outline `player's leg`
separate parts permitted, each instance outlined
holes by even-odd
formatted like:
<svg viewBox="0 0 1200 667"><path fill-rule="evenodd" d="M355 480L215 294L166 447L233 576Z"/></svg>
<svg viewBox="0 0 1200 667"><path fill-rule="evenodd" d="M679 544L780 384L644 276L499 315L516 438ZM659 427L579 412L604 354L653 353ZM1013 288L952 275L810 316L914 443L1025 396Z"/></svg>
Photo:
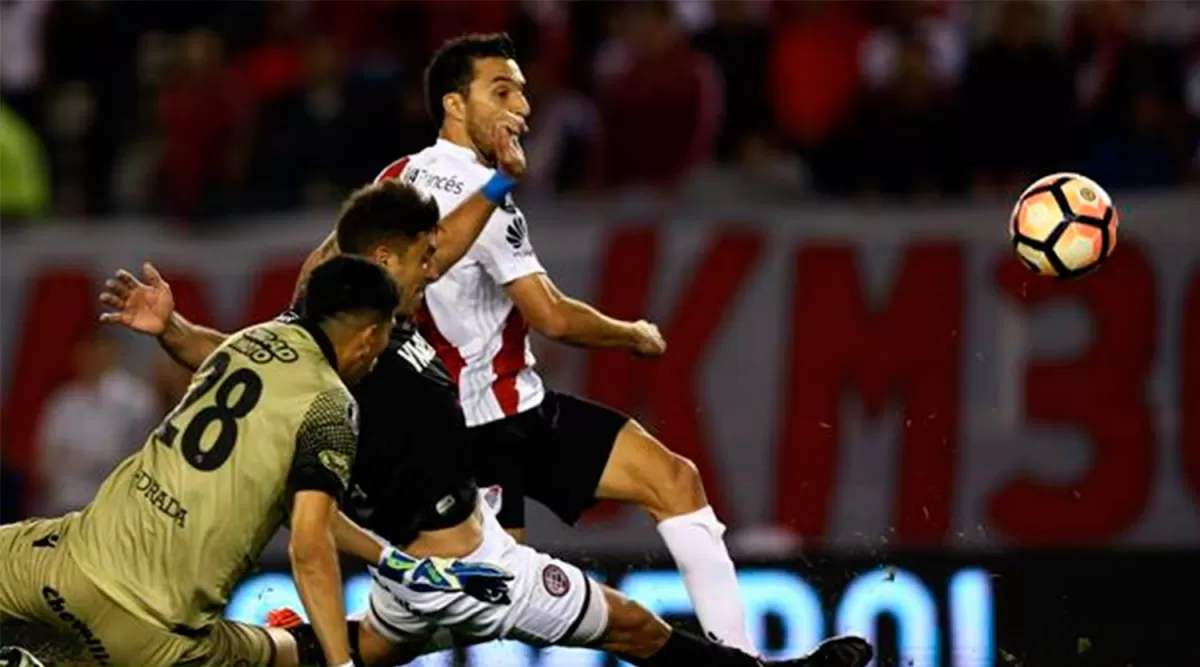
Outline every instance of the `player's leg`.
<svg viewBox="0 0 1200 667"><path fill-rule="evenodd" d="M525 541L525 490L522 452L537 425L536 416L528 414L524 414L469 429L472 447L472 456L476 480L481 489L499 488L501 507L495 516L506 532L519 542Z"/></svg>
<svg viewBox="0 0 1200 667"><path fill-rule="evenodd" d="M46 584L48 575L60 554L59 543L67 519L63 517L51 519L36 519L0 526L0 553L5 554L0 560L0 623L10 624L16 621L33 622L49 622L53 620L43 598L42 589Z"/></svg>
<svg viewBox="0 0 1200 667"><path fill-rule="evenodd" d="M764 662L736 648L714 643L673 628L641 606L609 587L601 586L608 612L607 629L600 640L590 644L616 655L638 667L682 667L696 665L711 667L760 667L765 664L792 667L863 667L873 658L873 651L866 641L856 637L839 637L826 641L806 656L787 660Z"/></svg>
<svg viewBox="0 0 1200 667"><path fill-rule="evenodd" d="M287 629L267 628L228 621L223 621L213 625L202 637L195 637L179 661L195 667L226 667L233 665L252 667L295 667L322 664L325 659L314 633L295 632Z"/></svg>
<svg viewBox="0 0 1200 667"><path fill-rule="evenodd" d="M677 565L702 627L710 638L749 652L754 652L738 587L736 569L722 538L726 527L719 521L708 502L698 471L691 461L669 450L635 421L618 412L586 400L552 392L547 394L544 408L555 427L553 437L529 451L526 460L526 492L571 525L600 498L635 504L650 514Z"/></svg>
<svg viewBox="0 0 1200 667"><path fill-rule="evenodd" d="M749 652L757 651L749 636L746 616L739 591L736 570L723 539L725 528L708 502L699 473L691 461L669 450L635 421L629 420L616 437L612 451L596 488L596 497L638 504L656 521L658 531L676 563L701 625L710 638Z"/></svg>
<svg viewBox="0 0 1200 667"><path fill-rule="evenodd" d="M164 630L118 607L62 553L80 515L70 514L61 518L31 521L0 527L0 578L0 619L7 625L17 619L42 625L31 630L48 639L26 647L51 659L84 656L99 664L134 665L172 664L191 661L195 667L238 665L249 667L298 667L294 645L288 635L273 637L263 628L221 623L202 637Z"/></svg>
<svg viewBox="0 0 1200 667"><path fill-rule="evenodd" d="M378 621L367 622L364 613L347 618L352 651L360 663L369 666L381 666L404 665L422 655L451 648L460 644L454 640L448 631L436 632L427 639L422 635L409 636L384 629ZM320 652L314 629L290 608L281 608L272 611L268 616L268 623L272 629L285 628L300 646L304 646L299 651L302 665L319 664Z"/></svg>
<svg viewBox="0 0 1200 667"><path fill-rule="evenodd" d="M479 615L479 623L469 623L463 629L468 636L495 637L497 628L503 628L504 638L520 640L536 646L550 645L585 646L600 648L641 667L761 667L761 662L749 653L675 630L643 607L611 588L601 585L576 567L523 545L515 545L503 556L502 565L514 575L513 604L495 624L486 612ZM807 657L781 663L798 667L863 667L872 657L870 647L862 639L846 637L829 641Z"/></svg>
<svg viewBox="0 0 1200 667"><path fill-rule="evenodd" d="M76 633L62 628L43 591L47 589L53 591L59 586L55 572L62 553L59 545L62 535L77 514L64 517L31 520L0 526L0 574L0 638L10 650L9 657L17 661L25 657L17 648L51 664L87 661L87 654Z"/></svg>

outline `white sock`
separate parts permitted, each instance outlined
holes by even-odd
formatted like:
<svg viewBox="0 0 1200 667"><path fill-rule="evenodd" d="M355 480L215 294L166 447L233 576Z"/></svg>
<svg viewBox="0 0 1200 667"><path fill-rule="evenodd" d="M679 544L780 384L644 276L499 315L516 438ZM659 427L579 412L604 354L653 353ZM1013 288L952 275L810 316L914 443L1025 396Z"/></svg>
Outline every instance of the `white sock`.
<svg viewBox="0 0 1200 667"><path fill-rule="evenodd" d="M749 636L745 611L739 591L735 566L722 539L726 527L717 519L710 505L694 512L669 518L658 524L657 528L675 561L701 625L710 638L755 656L759 655Z"/></svg>

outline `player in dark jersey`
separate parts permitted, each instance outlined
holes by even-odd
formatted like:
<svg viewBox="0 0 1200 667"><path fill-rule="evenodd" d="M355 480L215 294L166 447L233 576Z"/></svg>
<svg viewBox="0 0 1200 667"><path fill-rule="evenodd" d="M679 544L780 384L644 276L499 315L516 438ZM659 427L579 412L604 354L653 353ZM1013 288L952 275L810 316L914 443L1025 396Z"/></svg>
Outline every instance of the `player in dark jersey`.
<svg viewBox="0 0 1200 667"><path fill-rule="evenodd" d="M350 665L350 649L335 544L349 538L356 528L338 518L337 506L349 477L356 447L358 408L346 385L364 377L386 346L400 299L396 283L376 265L345 256L316 268L308 285L302 318L254 325L228 337L202 364L185 396L139 449L112 472L88 507L59 518L28 521L0 527L0 620L44 624L76 636L92 660L102 665L282 667L303 664L293 634L225 621L221 615L232 587L257 560L268 540L290 518L293 571L328 665Z"/></svg>
<svg viewBox="0 0 1200 667"><path fill-rule="evenodd" d="M708 665L715 667L755 667L760 661L745 653L674 630L639 605L589 578L578 568L516 543L497 523L495 505L483 502L475 483L474 453L453 386L420 336L413 331L410 338L394 340L373 371L355 390L362 414L359 455L351 478L350 514L416 559L455 559L497 566L511 578L511 589L463 590L419 590L374 576L370 608L363 621L354 623L360 658L368 664L386 665L420 651L439 628L448 628L474 642L507 637L537 645L556 644L597 646L645 667ZM390 262L388 249L408 218L419 213L401 193L408 187L394 180L367 188L354 197L337 222L336 242L341 251L361 254L383 263L397 276L405 270L404 259ZM121 309L122 321L139 322L144 330L165 332L172 304L169 289L159 276L146 286L126 277L120 293L107 300ZM861 667L871 656L870 647L859 638L837 638L818 648L812 655L780 664L819 667ZM181 359L190 356L217 332L205 333L194 331L162 343ZM401 311L410 315L418 304L406 299ZM157 303L157 310L137 305Z"/></svg>

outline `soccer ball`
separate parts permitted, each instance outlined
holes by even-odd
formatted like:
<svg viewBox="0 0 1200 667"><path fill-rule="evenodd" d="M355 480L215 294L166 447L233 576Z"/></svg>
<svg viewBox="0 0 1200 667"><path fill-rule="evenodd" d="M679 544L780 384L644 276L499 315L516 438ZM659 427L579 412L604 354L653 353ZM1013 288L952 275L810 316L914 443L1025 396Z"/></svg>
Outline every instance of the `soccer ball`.
<svg viewBox="0 0 1200 667"><path fill-rule="evenodd" d="M1071 173L1058 173L1041 178L1025 190L1014 207L1010 221L1010 233L1018 259L1035 273L1062 279L1079 277L1094 270L1111 255L1116 245L1119 217L1108 194L1095 182L1082 175Z"/></svg>

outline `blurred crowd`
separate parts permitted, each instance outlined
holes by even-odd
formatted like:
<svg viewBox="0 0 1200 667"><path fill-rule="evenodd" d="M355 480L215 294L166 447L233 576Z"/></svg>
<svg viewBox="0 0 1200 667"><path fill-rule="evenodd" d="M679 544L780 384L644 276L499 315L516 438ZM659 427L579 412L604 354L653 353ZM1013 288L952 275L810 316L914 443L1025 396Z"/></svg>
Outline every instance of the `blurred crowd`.
<svg viewBox="0 0 1200 667"><path fill-rule="evenodd" d="M21 471L0 461L0 524L35 516L50 516L77 510L89 503L115 465L141 447L149 432L185 394L191 373L165 356L159 357L145 375L134 372L117 339L107 330L97 329L81 337L71 351L72 371L44 403L34 438L35 457L28 469Z"/></svg>
<svg viewBox="0 0 1200 667"><path fill-rule="evenodd" d="M156 214L181 224L210 224L230 215L334 204L348 190L371 179L387 163L432 141L421 86L422 65L442 40L464 31L508 31L517 43L535 110L527 146L533 169L526 191L597 193L629 188L673 192L700 171L716 169L780 183L782 188L831 196L978 196L1011 192L1043 172L1080 169L1112 189L1173 186L1194 181L1200 164L1200 2L1185 1L745 0L694 0L619 2L548 0L292 0L280 2L118 2L102 0L0 0L0 201L6 221L133 212Z"/></svg>

